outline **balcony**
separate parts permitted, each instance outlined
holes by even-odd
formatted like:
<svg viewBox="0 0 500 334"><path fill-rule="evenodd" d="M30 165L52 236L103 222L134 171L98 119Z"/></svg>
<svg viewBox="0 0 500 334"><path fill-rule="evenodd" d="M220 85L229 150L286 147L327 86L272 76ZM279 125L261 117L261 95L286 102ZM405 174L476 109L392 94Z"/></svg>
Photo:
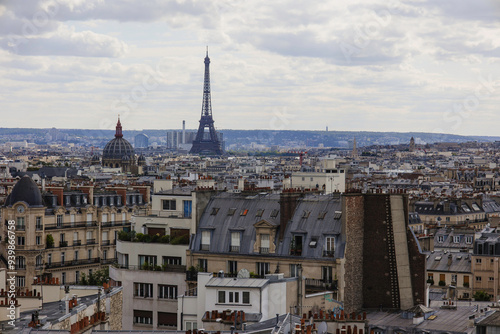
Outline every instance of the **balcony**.
<svg viewBox="0 0 500 334"><path fill-rule="evenodd" d="M110 240L102 240L102 241L101 245L104 246L109 246L111 244Z"/></svg>
<svg viewBox="0 0 500 334"><path fill-rule="evenodd" d="M90 258L92 259L74 260L71 261L53 262L45 264L45 269L50 269L64 267L75 266L82 265L95 264L99 264L100 262L100 258Z"/></svg>
<svg viewBox="0 0 500 334"><path fill-rule="evenodd" d="M96 240L94 239L86 239L86 243L87 245L91 245L96 244Z"/></svg>
<svg viewBox="0 0 500 334"><path fill-rule="evenodd" d="M66 247L68 246L68 242L66 241L60 241L59 243L59 247Z"/></svg>
<svg viewBox="0 0 500 334"><path fill-rule="evenodd" d="M25 231L25 225L16 225L16 231Z"/></svg>
<svg viewBox="0 0 500 334"><path fill-rule="evenodd" d="M335 255L335 251L333 250L324 250L323 253L323 257L334 257Z"/></svg>
<svg viewBox="0 0 500 334"><path fill-rule="evenodd" d="M259 253L262 254L269 254L269 247L260 247L259 249Z"/></svg>
<svg viewBox="0 0 500 334"><path fill-rule="evenodd" d="M230 246L230 252L237 253L241 252L240 251L240 246Z"/></svg>
<svg viewBox="0 0 500 334"><path fill-rule="evenodd" d="M81 240L73 240L73 246L81 246Z"/></svg>
<svg viewBox="0 0 500 334"><path fill-rule="evenodd" d="M210 245L208 244L201 244L201 250L204 251L209 251L210 247Z"/></svg>
<svg viewBox="0 0 500 334"><path fill-rule="evenodd" d="M36 225L36 231L42 231L43 230L43 226L41 225Z"/></svg>
<svg viewBox="0 0 500 334"><path fill-rule="evenodd" d="M141 266L137 265L129 265L116 263L116 258L113 264L113 267L120 269L133 270L143 270L150 271L169 272L173 272L182 273L186 272L186 266L184 265L170 265L164 264L160 266L161 265L150 265L146 263Z"/></svg>
<svg viewBox="0 0 500 334"><path fill-rule="evenodd" d="M123 226L129 226L132 224L128 221L116 221L114 222L103 222L101 223L101 227L106 227Z"/></svg>
<svg viewBox="0 0 500 334"><path fill-rule="evenodd" d="M79 222L67 223L45 224L45 230L58 229L72 228L89 227L93 227L97 226L97 222L95 221L92 221L88 222Z"/></svg>
<svg viewBox="0 0 500 334"><path fill-rule="evenodd" d="M117 262L117 258L111 258L107 259L101 259L101 264L112 264Z"/></svg>
<svg viewBox="0 0 500 334"><path fill-rule="evenodd" d="M316 279L306 278L305 281L305 286L306 290L311 291L324 291L328 290L332 291L336 291L338 282L337 280L329 279Z"/></svg>

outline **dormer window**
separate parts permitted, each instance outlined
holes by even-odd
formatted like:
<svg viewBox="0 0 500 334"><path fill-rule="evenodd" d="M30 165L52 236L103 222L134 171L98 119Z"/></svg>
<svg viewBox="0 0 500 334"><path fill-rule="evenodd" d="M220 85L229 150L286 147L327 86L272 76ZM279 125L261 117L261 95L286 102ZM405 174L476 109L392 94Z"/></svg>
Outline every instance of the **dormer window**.
<svg viewBox="0 0 500 334"><path fill-rule="evenodd" d="M444 242L444 236L440 235L439 237L438 235L437 241L440 243Z"/></svg>
<svg viewBox="0 0 500 334"><path fill-rule="evenodd" d="M248 209L244 209L240 212L240 216L246 216L248 212Z"/></svg>
<svg viewBox="0 0 500 334"><path fill-rule="evenodd" d="M201 250L207 251L211 248L210 247L211 231L202 231L202 237L201 246Z"/></svg>
<svg viewBox="0 0 500 334"><path fill-rule="evenodd" d="M279 212L279 210L275 209L271 212L270 217L272 218L276 218L278 216Z"/></svg>
<svg viewBox="0 0 500 334"><path fill-rule="evenodd" d="M473 237L471 236L467 236L466 235L465 240L467 244L472 244L473 240Z"/></svg>
<svg viewBox="0 0 500 334"><path fill-rule="evenodd" d="M453 242L456 243L460 243L460 236L454 236L453 238Z"/></svg>
<svg viewBox="0 0 500 334"><path fill-rule="evenodd" d="M217 215L218 211L219 211L219 208L212 208L211 215Z"/></svg>
<svg viewBox="0 0 500 334"><path fill-rule="evenodd" d="M233 252L239 252L240 250L240 232L231 232L231 242L230 251Z"/></svg>
<svg viewBox="0 0 500 334"><path fill-rule="evenodd" d="M262 254L269 254L270 242L270 235L268 234L261 234L260 237L261 241L260 252Z"/></svg>
<svg viewBox="0 0 500 334"><path fill-rule="evenodd" d="M264 210L265 209L259 209L258 211L257 209L256 216L257 217L262 217Z"/></svg>

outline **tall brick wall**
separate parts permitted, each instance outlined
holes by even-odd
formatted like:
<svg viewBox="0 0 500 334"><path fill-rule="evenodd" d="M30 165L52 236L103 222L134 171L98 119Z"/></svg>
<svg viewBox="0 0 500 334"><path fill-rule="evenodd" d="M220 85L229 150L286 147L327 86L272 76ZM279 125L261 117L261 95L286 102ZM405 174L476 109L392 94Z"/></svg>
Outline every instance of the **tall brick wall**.
<svg viewBox="0 0 500 334"><path fill-rule="evenodd" d="M344 293L344 307L347 312L353 312L363 308L400 308L399 286L390 199L390 194L345 194L343 204L344 229L346 240L344 275L345 284ZM419 253L416 241L409 230L406 232L410 265L410 270L414 304L425 302L425 255ZM408 197L401 194L404 208L405 224L408 227Z"/></svg>
<svg viewBox="0 0 500 334"><path fill-rule="evenodd" d="M343 204L343 229L345 232L346 241L344 271L344 280L345 284L344 291L344 308L347 313L350 313L360 309L363 305L363 255L364 233L363 223L365 218L364 199L362 195L354 194L345 194Z"/></svg>

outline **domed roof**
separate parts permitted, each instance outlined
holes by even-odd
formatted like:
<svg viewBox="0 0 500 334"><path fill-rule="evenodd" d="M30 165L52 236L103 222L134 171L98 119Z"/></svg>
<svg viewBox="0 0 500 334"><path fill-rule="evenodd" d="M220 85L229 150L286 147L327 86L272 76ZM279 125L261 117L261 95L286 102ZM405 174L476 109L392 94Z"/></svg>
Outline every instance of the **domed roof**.
<svg viewBox="0 0 500 334"><path fill-rule="evenodd" d="M22 201L27 203L31 207L42 207L43 203L41 193L38 187L34 181L27 175L25 175L15 184L11 192L7 198L4 206L11 206L18 202Z"/></svg>
<svg viewBox="0 0 500 334"><path fill-rule="evenodd" d="M102 157L103 161L109 159L117 159L121 160L125 156L134 156L134 150L132 146L128 141L123 138L122 132L122 128L119 118L116 128L115 138L108 142L105 147L103 151Z"/></svg>

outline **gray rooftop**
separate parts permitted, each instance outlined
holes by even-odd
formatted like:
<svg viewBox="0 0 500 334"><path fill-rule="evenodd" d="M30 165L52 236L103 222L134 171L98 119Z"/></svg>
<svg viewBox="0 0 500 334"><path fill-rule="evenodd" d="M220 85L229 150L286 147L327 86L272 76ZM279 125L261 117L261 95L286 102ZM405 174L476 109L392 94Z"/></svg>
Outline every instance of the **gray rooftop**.
<svg viewBox="0 0 500 334"><path fill-rule="evenodd" d="M234 288L238 287L247 288L261 288L265 286L269 281L268 279L246 278L222 278L214 277L207 282L206 287L229 287Z"/></svg>

